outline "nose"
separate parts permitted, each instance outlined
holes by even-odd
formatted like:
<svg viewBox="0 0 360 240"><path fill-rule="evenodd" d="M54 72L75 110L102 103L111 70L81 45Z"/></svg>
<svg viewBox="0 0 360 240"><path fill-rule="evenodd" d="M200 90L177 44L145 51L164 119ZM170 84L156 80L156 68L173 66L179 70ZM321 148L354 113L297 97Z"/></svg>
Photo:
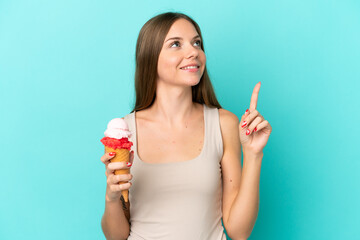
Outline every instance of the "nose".
<svg viewBox="0 0 360 240"><path fill-rule="evenodd" d="M190 44L190 45L187 50L186 55L187 58L195 57L194 58L198 57L199 53L199 50L195 47Z"/></svg>

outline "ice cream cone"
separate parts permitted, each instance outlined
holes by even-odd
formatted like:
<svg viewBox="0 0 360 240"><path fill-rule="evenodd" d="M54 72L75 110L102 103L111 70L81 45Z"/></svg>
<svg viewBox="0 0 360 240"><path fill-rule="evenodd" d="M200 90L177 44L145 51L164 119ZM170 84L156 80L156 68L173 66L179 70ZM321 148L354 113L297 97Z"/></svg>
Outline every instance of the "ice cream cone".
<svg viewBox="0 0 360 240"><path fill-rule="evenodd" d="M110 158L110 162L129 162L129 150L127 149L118 149L120 148L115 149L105 146L105 153L114 152L117 154L111 159ZM119 170L115 170L115 175L124 174L128 174L130 173L130 169L121 169ZM128 190L122 190L122 195L124 198L125 202L128 202ZM119 182L119 184L128 183L126 182Z"/></svg>
<svg viewBox="0 0 360 240"><path fill-rule="evenodd" d="M131 148L133 144L129 139L132 135L125 120L122 118L114 118L108 123L106 131L104 133L105 137L100 140L105 147L105 153L114 152L117 154L109 161L111 162L129 162L129 156ZM127 169L115 170L115 175L126 174L130 174L130 170L128 167ZM123 197L125 202L128 202L128 197L129 189L125 190L122 190L121 193ZM120 182L117 184L123 184L128 182Z"/></svg>

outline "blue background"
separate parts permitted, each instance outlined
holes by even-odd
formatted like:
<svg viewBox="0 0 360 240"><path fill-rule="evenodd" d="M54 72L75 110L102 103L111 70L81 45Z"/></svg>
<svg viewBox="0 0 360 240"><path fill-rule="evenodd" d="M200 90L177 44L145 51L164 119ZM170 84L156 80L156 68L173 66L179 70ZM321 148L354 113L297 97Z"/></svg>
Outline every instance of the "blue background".
<svg viewBox="0 0 360 240"><path fill-rule="evenodd" d="M197 21L203 33L208 70L219 100L223 107L240 117L249 106L252 90L257 82L262 81L257 110L271 123L273 130L265 150L260 179L260 211L250 239L360 239L359 147L360 33L360 2L353 0L323 1L305 0L283 1L178 1L55 1L0 1L0 144L1 148L0 187L0 239L104 239L100 223L103 212L106 183L105 168L100 159L104 151L100 139L109 120L129 113L134 103L134 68L136 39L143 24L153 16L166 11L178 11L186 13Z"/></svg>

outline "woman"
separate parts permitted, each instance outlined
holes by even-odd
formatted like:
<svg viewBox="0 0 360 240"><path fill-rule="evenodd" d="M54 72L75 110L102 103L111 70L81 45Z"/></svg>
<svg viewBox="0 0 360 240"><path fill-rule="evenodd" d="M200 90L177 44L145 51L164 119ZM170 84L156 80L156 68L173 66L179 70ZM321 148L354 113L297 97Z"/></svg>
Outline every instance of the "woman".
<svg viewBox="0 0 360 240"><path fill-rule="evenodd" d="M156 16L148 21L140 31L136 48L136 71L135 78L136 98L135 109L124 118L133 134L130 140L135 144L129 158L130 166L120 163L109 163L112 154L105 154L100 158L106 166L107 183L105 213L102 219L102 229L107 239L187 239L222 240L226 239L221 221L231 239L245 239L250 236L257 217L259 197L259 180L263 149L271 132L271 126L256 109L257 99L260 83L255 86L249 110L242 116L240 126L238 117L229 111L222 109L215 96L206 68L206 59L203 46L203 41L199 26L189 17L183 14L170 12ZM114 175L115 169L131 168L131 175ZM124 202L120 192L125 189L129 189L129 206ZM241 168L241 145L243 150L244 162L243 174ZM120 181L131 181L124 184L116 184Z"/></svg>

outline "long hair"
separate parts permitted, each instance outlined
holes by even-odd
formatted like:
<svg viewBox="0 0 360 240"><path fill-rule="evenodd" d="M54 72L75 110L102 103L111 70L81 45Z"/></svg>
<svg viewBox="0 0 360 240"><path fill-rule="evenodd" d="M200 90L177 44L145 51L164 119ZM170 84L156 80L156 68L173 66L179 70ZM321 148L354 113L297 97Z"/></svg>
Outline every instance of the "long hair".
<svg viewBox="0 0 360 240"><path fill-rule="evenodd" d="M158 60L165 38L173 23L177 20L182 18L187 20L193 24L201 39L201 48L204 52L203 40L199 25L191 18L184 14L176 12L166 12L156 16L147 21L141 29L137 40L136 49L136 60L135 83L136 101L132 112L145 109L149 107L154 103L156 96L156 85ZM199 83L192 87L192 101L202 104L205 104L210 107L222 108L217 99L205 65L204 71Z"/></svg>

